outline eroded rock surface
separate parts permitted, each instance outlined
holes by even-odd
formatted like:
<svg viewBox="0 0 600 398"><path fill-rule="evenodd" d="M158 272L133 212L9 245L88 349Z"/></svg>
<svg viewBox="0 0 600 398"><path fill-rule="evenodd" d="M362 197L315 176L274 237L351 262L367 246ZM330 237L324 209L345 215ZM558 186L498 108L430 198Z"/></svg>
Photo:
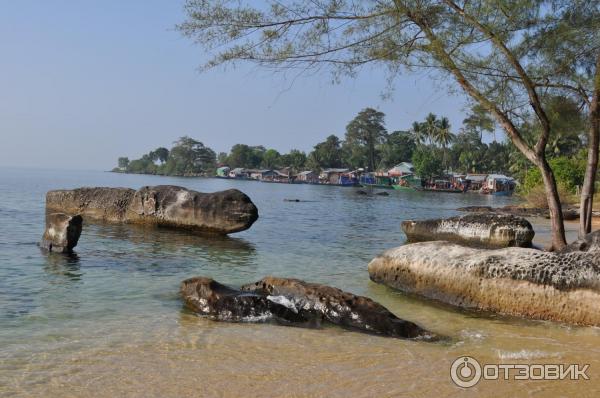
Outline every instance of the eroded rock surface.
<svg viewBox="0 0 600 398"><path fill-rule="evenodd" d="M196 312L216 320L240 322L260 322L273 321L283 324L318 327L325 321L354 330L393 337L435 340L436 336L413 323L398 318L384 307L368 298L351 294L329 286L305 282L295 279L267 277L257 282L242 286L241 291L220 284L210 278L196 277L182 282L180 292L187 306Z"/></svg>
<svg viewBox="0 0 600 398"><path fill-rule="evenodd" d="M199 314L215 320L237 322L265 322L271 320L276 320L302 322L307 322L308 318L304 318L297 312L293 312L285 306L268 299L265 295L245 292L223 285L210 278L202 277L195 277L183 281L180 287L180 294L188 307Z"/></svg>
<svg viewBox="0 0 600 398"><path fill-rule="evenodd" d="M476 249L440 241L410 244L389 250L372 260L368 267L370 278L374 281L408 292L439 300L456 306L521 316L537 319L551 320L588 325L600 326L600 255L595 251L559 253L520 248L507 248L495 250Z"/></svg>
<svg viewBox="0 0 600 398"><path fill-rule="evenodd" d="M83 218L79 215L70 216L63 213L50 213L46 215L46 228L39 246L51 252L66 253L70 253L77 244L82 231Z"/></svg>
<svg viewBox="0 0 600 398"><path fill-rule="evenodd" d="M314 283L309 283L296 279L272 277L268 276L254 283L242 286L242 291L249 291L265 295L272 300L285 304L293 311L308 310L330 322L347 328L394 337L415 338L433 338L433 334L426 331L412 322L400 319L380 304L366 297L355 295L330 286Z"/></svg>
<svg viewBox="0 0 600 398"><path fill-rule="evenodd" d="M234 189L212 193L203 193L176 186L163 185L159 186L146 186L137 191L127 188L81 188L70 190L62 190L48 191L46 198L46 208L51 211L59 211L70 214L78 213L91 218L108 222L126 222L179 228L202 233L229 234L247 229L258 219L258 210L247 195Z"/></svg>
<svg viewBox="0 0 600 398"><path fill-rule="evenodd" d="M471 246L495 248L516 246L521 247L531 247L532 240L535 234L532 225L523 218L510 215L505 215L482 213L475 213L445 219L409 220L402 222L402 228L406 235L409 242L418 242L444 240L451 241Z"/></svg>

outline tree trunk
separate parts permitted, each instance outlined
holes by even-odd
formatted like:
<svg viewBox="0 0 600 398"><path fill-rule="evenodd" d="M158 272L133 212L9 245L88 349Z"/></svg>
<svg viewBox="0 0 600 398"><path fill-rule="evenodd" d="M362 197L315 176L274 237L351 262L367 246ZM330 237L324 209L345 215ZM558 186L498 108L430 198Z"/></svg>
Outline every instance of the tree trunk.
<svg viewBox="0 0 600 398"><path fill-rule="evenodd" d="M545 190L547 196L549 211L551 219L552 241L550 251L559 250L566 246L566 242L565 233L562 210L556 182L554 175L546 159L544 158L539 158L538 166L541 172Z"/></svg>
<svg viewBox="0 0 600 398"><path fill-rule="evenodd" d="M592 216L594 192L599 158L600 126L600 64L600 54L597 59L594 86L594 91L590 105L590 128L588 138L588 149L587 162L584 180L581 193L579 238L583 238L587 234L591 232L592 224Z"/></svg>

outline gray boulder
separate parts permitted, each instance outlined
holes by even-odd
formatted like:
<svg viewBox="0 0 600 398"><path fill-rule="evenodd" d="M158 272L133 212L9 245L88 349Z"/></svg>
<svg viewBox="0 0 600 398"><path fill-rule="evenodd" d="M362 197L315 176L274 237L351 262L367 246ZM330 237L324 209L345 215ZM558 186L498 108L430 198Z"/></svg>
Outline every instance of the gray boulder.
<svg viewBox="0 0 600 398"><path fill-rule="evenodd" d="M474 213L445 219L413 220L402 221L402 228L406 235L409 242L417 242L443 240L450 241L470 246L493 248L509 247L513 246L522 247L531 247L532 241L535 234L532 225L525 219L517 216L488 213Z"/></svg>
<svg viewBox="0 0 600 398"><path fill-rule="evenodd" d="M470 248L447 242L438 241L404 245L387 251L370 262L368 269L371 280L407 292L412 293L461 307L521 316L536 319L551 320L579 324L600 326L600 256L594 251L560 253L521 248L509 248L490 250Z"/></svg>
<svg viewBox="0 0 600 398"><path fill-rule="evenodd" d="M46 215L46 228L39 246L51 252L66 253L70 253L77 244L82 231L83 218L79 215L70 216L63 213L51 213Z"/></svg>
<svg viewBox="0 0 600 398"><path fill-rule="evenodd" d="M79 213L94 219L109 222L124 222L178 228L200 233L229 234L247 229L258 219L258 210L247 195L234 189L212 193L202 193L177 186L164 185L152 187L146 186L136 191L128 188L81 188L70 190L57 190L48 192L46 198L46 208L51 211L59 211L70 214Z"/></svg>

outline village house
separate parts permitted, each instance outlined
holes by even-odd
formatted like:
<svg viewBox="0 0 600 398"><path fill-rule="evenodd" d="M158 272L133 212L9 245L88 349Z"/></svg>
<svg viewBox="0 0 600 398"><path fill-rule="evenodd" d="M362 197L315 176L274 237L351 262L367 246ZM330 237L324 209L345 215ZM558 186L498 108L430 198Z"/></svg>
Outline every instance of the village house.
<svg viewBox="0 0 600 398"><path fill-rule="evenodd" d="M294 177L296 177L296 181L304 183L315 184L319 182L319 178L318 174L310 170L306 170L308 171L303 171L299 173Z"/></svg>

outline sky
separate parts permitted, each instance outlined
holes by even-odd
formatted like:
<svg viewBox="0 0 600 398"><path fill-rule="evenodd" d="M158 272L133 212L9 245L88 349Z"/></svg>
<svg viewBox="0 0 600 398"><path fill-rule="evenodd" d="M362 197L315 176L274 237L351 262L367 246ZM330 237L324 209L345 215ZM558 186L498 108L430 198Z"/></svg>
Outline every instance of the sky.
<svg viewBox="0 0 600 398"><path fill-rule="evenodd" d="M160 146L169 147L179 136L188 135L219 152L228 152L233 144L261 145L284 152L294 149L307 151L331 133L343 137L347 123L363 108L372 107L386 113L386 125L389 131L408 129L413 121L423 119L428 112L448 117L456 132L464 118L465 104L464 96L451 94L426 72L401 76L393 84L393 98L383 98L387 85L385 71L374 68L365 69L358 77L333 84L328 73L295 78L291 75L275 74L252 65L241 65L200 72L199 68L210 56L174 29L175 25L183 21L183 0L109 0L99 1L77 0L0 0L0 166L93 170L108 170L115 166L118 156L128 156L131 160Z"/></svg>

